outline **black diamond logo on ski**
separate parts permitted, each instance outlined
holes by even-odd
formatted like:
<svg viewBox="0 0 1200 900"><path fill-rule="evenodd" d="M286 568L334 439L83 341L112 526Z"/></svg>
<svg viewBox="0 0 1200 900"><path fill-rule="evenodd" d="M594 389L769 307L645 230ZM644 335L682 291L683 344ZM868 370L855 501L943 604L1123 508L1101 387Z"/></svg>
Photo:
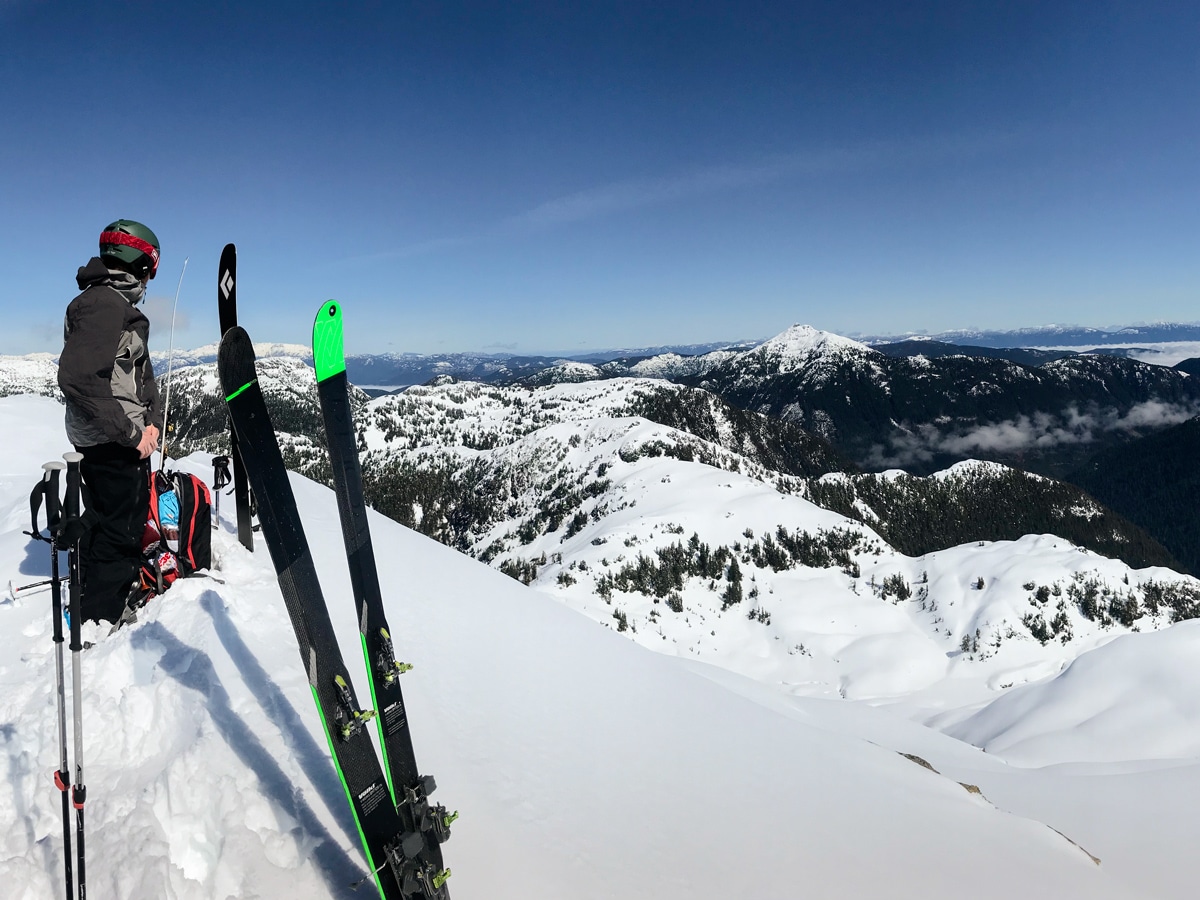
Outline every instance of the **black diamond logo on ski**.
<svg viewBox="0 0 1200 900"><path fill-rule="evenodd" d="M225 299L229 298L234 288L234 280L232 271L226 270L220 284Z"/></svg>

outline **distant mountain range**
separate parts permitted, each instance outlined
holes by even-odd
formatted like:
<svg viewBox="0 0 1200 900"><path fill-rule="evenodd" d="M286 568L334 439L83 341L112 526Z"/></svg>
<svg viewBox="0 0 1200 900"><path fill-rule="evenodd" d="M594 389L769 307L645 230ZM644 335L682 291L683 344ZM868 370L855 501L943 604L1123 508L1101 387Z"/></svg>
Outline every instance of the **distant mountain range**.
<svg viewBox="0 0 1200 900"><path fill-rule="evenodd" d="M1160 546L1155 550L1139 538L1123 539L1125 547L1146 546L1135 553L1094 545L1126 559L1164 560L1168 551L1188 569L1200 571L1200 557L1188 550L1193 523L1200 534L1200 502L1194 483L1176 468L1159 466L1144 489L1115 490L1114 484L1138 485L1139 462L1163 456L1151 438L1200 415L1200 362L1192 358L1170 368L1114 355L1024 347L1002 348L921 338L870 345L800 324L758 345L659 347L591 361L477 354L353 356L346 359L352 382L362 385L429 384L452 389L457 382L489 385L506 398L543 396L538 389L561 384L595 382L598 395L636 381L638 401L611 415L642 417L725 448L782 477L816 478L837 471L858 480L860 471L901 470L924 477L968 459L988 460L1082 486L1149 532ZM289 460L298 468L323 480L320 423L312 394L311 355L304 345L256 344L264 372L275 373L277 427L285 433ZM179 448L214 449L225 428L226 415L215 386L215 345L175 353L171 415ZM822 502L853 518L877 506L886 511L872 526L908 552L958 538L1013 536L1054 523L1047 508L1031 517L1016 509L1006 513L1009 531L964 525L945 529L932 512L927 523L911 526L929 537L914 541L889 526L898 508L921 494L930 511L940 503L923 489L899 500L877 484L854 497L827 495ZM10 358L0 368L0 393L58 394L52 355ZM471 505L442 478L440 491L403 501L427 507L444 505L452 497ZM1123 335L1183 337L1192 326L1155 326L1156 332L1124 328ZM1006 333L1039 342L1068 333L1062 329L1030 329ZM498 438L479 432L466 445L474 451L489 450ZM458 526L437 536L459 543L467 538ZM997 490L970 490L995 507ZM1074 329L1095 345L1103 331ZM360 408L383 389L355 394ZM443 440L436 432L428 437L428 454ZM972 514L954 514L962 524L980 521ZM156 367L165 377L166 361L160 354ZM1146 500L1160 494L1181 503ZM547 413L530 412L534 426ZM412 471L392 475L418 478Z"/></svg>
<svg viewBox="0 0 1200 900"><path fill-rule="evenodd" d="M375 395L444 377L498 384L526 383L530 385L571 382L616 377L653 377L671 380L691 375L760 345L762 341L740 341L609 349L580 354L546 355L470 352L439 354L396 353L347 355L348 378ZM1164 323L1107 330L1072 326L1050 326L1003 331L956 330L930 335L868 336L857 340L889 356L924 356L928 358L956 355L1001 358L1027 365L1036 365L1078 352L1126 356L1125 346L1200 340L1200 325ZM311 362L311 349L303 344L255 343L258 357L289 356ZM192 350L176 350L173 365L182 367L216 361L216 343ZM166 371L167 352L153 352L157 370ZM1077 351L1028 349L1047 346L1081 348Z"/></svg>
<svg viewBox="0 0 1200 900"><path fill-rule="evenodd" d="M1178 565L1161 543L1073 486L996 464L973 464L933 477L864 474L828 442L786 419L738 408L709 391L652 379L614 378L534 388L446 380L369 402L364 392L352 391L361 427L365 486L372 506L410 527L495 565L517 565L540 555L532 549L630 503L615 493L610 472L648 466L656 459L695 462L753 480L786 496L799 496L871 528L899 551L914 557L973 541L1015 540L1030 533L1054 533L1078 545L1135 566ZM261 358L259 377L290 468L327 483L330 476L311 367L293 357ZM224 451L226 416L215 385L215 367L212 363L176 369L172 403L177 453ZM790 363L776 360L786 370L806 340L817 353L830 346L853 359L862 345L814 331L792 330L764 347L794 354ZM710 502L680 487L678 503L704 511ZM664 498L672 488L655 487Z"/></svg>
<svg viewBox="0 0 1200 900"><path fill-rule="evenodd" d="M859 336L859 340L867 344L894 343L904 340L928 340L993 348L1040 347L1088 347L1110 345L1131 345L1141 343L1191 342L1200 340L1200 323L1156 323L1107 329L1089 327L1052 325L1010 330L981 330L959 329L924 335L913 334L899 335Z"/></svg>
<svg viewBox="0 0 1200 900"><path fill-rule="evenodd" d="M1063 459L1076 460L1081 448L1090 450L1184 420L1200 413L1200 382L1179 370L1106 355L1070 355L1036 365L999 358L939 353L933 356L892 356L864 344L806 326L796 326L752 350L728 359L701 375L676 379L712 392L739 407L790 421L827 439L857 463L871 469L894 467L925 474L968 457L991 459L1049 474L1059 473Z"/></svg>

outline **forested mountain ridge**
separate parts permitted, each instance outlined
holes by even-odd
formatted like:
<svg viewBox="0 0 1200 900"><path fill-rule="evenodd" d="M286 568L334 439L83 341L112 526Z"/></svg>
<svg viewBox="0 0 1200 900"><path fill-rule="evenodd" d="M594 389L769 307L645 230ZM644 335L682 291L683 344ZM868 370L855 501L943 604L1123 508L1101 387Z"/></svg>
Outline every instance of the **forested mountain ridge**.
<svg viewBox="0 0 1200 900"><path fill-rule="evenodd" d="M1131 435L1182 421L1200 411L1200 383L1181 371L1113 356L1071 356L1032 367L1003 359L971 357L891 357L860 344L799 325L780 338L738 356L698 378L682 380L711 391L739 407L791 421L828 439L838 450L868 469L899 467L917 473L934 471L969 457L986 458L1052 475L1077 462L1081 449L1118 443Z"/></svg>

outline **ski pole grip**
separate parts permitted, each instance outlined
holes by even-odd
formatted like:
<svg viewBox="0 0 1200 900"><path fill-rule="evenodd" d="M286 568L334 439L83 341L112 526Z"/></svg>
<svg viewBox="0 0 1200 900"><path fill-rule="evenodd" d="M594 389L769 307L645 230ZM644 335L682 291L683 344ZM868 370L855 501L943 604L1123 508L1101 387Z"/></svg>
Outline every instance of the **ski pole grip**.
<svg viewBox="0 0 1200 900"><path fill-rule="evenodd" d="M83 458L83 454L76 452L67 452L63 457L66 462L66 479L65 516L68 520L80 518L80 500L81 478L80 462Z"/></svg>
<svg viewBox="0 0 1200 900"><path fill-rule="evenodd" d="M66 488L63 530L74 532L74 537L69 537L70 599L70 649L74 654L82 650L81 627L81 586L79 568L79 540L78 525L80 517L81 463L84 455L78 452L67 452L63 457L66 463ZM77 766L80 753L78 706L77 708L76 729L77 751Z"/></svg>
<svg viewBox="0 0 1200 900"><path fill-rule="evenodd" d="M60 524L63 510L59 492L60 488L60 472L67 467L64 462L54 461L43 464L45 485L46 489L45 499L47 511L47 522L48 528L52 535L56 533Z"/></svg>
<svg viewBox="0 0 1200 900"><path fill-rule="evenodd" d="M31 524L30 531L26 533L35 539L41 539L40 530L38 520L41 507L47 495L49 473L45 471L41 480L36 483L30 494L29 500L30 504Z"/></svg>

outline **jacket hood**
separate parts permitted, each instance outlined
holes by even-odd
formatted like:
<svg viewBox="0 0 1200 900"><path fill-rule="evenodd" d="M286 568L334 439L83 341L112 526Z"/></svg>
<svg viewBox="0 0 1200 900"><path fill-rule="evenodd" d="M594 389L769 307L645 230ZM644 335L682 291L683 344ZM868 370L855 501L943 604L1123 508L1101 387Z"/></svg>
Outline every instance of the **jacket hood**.
<svg viewBox="0 0 1200 900"><path fill-rule="evenodd" d="M77 275L77 283L81 291L96 286L108 286L122 294L130 304L136 306L144 297L147 285L131 274L120 270L108 268L99 257L92 257L85 266L79 268Z"/></svg>
<svg viewBox="0 0 1200 900"><path fill-rule="evenodd" d="M92 286L104 284L111 276L108 269L99 257L92 257L86 265L79 268L77 274L77 283L80 290L85 290Z"/></svg>

